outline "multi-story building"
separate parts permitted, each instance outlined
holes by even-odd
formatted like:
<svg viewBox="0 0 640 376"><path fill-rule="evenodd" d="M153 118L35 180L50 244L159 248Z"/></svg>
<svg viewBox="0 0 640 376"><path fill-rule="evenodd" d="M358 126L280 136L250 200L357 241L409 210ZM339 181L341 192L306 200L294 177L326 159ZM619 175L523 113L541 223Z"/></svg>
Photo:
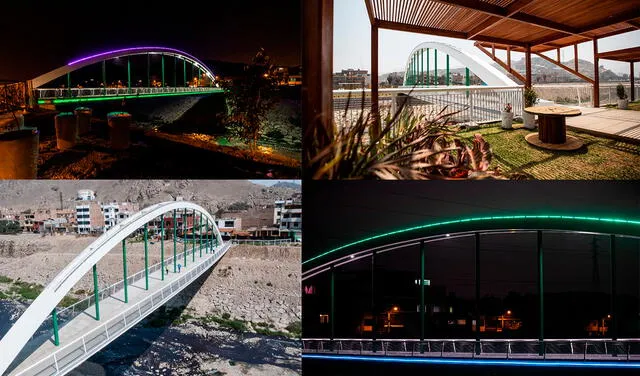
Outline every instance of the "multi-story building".
<svg viewBox="0 0 640 376"><path fill-rule="evenodd" d="M346 69L348 70L343 70L339 73L333 73L333 89L362 89L370 87L371 78L367 70L353 69Z"/></svg>
<svg viewBox="0 0 640 376"><path fill-rule="evenodd" d="M103 213L99 203L95 201L84 200L76 204L76 214L77 232L81 234L86 234L103 231L105 226L105 222Z"/></svg>
<svg viewBox="0 0 640 376"><path fill-rule="evenodd" d="M301 202L297 201L293 201L285 204L281 212L280 229L295 230L302 230L302 206Z"/></svg>
<svg viewBox="0 0 640 376"><path fill-rule="evenodd" d="M106 231L127 218L132 214L138 211L138 205L133 203L126 202L122 203L113 202L104 204L99 203L94 192L90 190L79 190L76 199L75 218L77 233L84 234ZM64 216L64 211L59 214Z"/></svg>
<svg viewBox="0 0 640 376"><path fill-rule="evenodd" d="M241 218L216 218L215 223L219 230L222 236L227 237L231 237L236 233L242 230L242 225Z"/></svg>

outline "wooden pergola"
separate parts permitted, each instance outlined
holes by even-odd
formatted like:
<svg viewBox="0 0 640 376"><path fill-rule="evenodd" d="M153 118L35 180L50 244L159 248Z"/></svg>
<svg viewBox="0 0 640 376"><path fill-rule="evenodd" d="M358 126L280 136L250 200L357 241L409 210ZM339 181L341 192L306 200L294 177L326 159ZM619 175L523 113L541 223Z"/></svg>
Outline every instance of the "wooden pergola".
<svg viewBox="0 0 640 376"><path fill-rule="evenodd" d="M623 49L605 52L597 54L595 58L602 59L611 60L624 62L628 62L630 66L630 81L631 101L635 101L635 90L634 63L640 62L640 47L633 47L631 48Z"/></svg>
<svg viewBox="0 0 640 376"><path fill-rule="evenodd" d="M476 45L495 60L495 49L507 50L507 62L500 64L511 73L510 55L513 51L524 52L526 61L526 71L524 76L518 75L527 87L531 87L531 53L539 54L594 85L594 107L599 107L599 91L598 58L606 58L598 52L598 39L640 29L640 0L417 0L364 0L371 26L371 84L372 114L378 114L378 30L385 29L456 38L477 41ZM309 108L326 107L331 98L331 79L330 75L332 60L325 55L332 52L333 0L307 0L304 25L305 31L318 37L310 40L305 36L305 58L306 82L319 97L318 101L308 104ZM572 68L564 66L557 57L554 61L541 53L554 50L559 53L560 48L573 46L577 58L577 45L586 42L593 42L594 56L594 80L577 71L577 64ZM331 67L318 66L321 61ZM315 26L315 31L306 29ZM323 76L312 77L318 73Z"/></svg>

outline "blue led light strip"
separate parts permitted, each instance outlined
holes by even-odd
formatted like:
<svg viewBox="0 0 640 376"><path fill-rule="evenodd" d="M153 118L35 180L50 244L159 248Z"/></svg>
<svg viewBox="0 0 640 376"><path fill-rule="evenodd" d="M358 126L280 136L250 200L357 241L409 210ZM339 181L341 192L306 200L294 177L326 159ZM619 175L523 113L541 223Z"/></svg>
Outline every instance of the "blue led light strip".
<svg viewBox="0 0 640 376"><path fill-rule="evenodd" d="M426 358L393 357L371 356L326 355L308 354L302 354L302 359L316 359L333 360L356 361L378 363L419 364L462 365L501 366L520 366L561 368L562 367L603 368L611 368L640 369L640 362L614 361L599 362L589 361L579 361L513 360L477 359L458 359Z"/></svg>

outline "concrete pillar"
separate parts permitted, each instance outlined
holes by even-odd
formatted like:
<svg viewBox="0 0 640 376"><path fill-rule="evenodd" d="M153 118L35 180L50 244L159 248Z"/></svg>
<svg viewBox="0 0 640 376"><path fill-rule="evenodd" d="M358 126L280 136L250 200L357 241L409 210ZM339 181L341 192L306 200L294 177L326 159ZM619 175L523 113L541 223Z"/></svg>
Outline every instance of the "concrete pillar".
<svg viewBox="0 0 640 376"><path fill-rule="evenodd" d="M76 120L74 113L68 112L62 112L55 116L55 125L57 144L57 150L64 150L69 149L75 146L78 135L78 130Z"/></svg>
<svg viewBox="0 0 640 376"><path fill-rule="evenodd" d="M74 113L76 116L78 132L78 135L82 135L88 133L91 129L90 121L92 114L92 109L87 107L79 107L74 110Z"/></svg>
<svg viewBox="0 0 640 376"><path fill-rule="evenodd" d="M107 115L110 131L110 137L111 147L114 149L128 149L130 145L130 136L131 114L124 112L112 112Z"/></svg>
<svg viewBox="0 0 640 376"><path fill-rule="evenodd" d="M22 129L20 130L0 133L0 179L37 179L37 166L39 147L39 131L36 129Z"/></svg>

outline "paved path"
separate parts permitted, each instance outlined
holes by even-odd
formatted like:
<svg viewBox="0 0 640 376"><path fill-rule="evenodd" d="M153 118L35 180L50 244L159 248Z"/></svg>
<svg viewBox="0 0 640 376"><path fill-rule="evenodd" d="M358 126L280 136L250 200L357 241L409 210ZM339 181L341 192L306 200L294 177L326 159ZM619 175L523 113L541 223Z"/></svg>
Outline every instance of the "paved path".
<svg viewBox="0 0 640 376"><path fill-rule="evenodd" d="M582 110L582 116L567 118L566 123L568 128L576 131L580 131L605 137L615 138L631 142L640 142L640 111L611 109L605 108L594 108L574 107Z"/></svg>

